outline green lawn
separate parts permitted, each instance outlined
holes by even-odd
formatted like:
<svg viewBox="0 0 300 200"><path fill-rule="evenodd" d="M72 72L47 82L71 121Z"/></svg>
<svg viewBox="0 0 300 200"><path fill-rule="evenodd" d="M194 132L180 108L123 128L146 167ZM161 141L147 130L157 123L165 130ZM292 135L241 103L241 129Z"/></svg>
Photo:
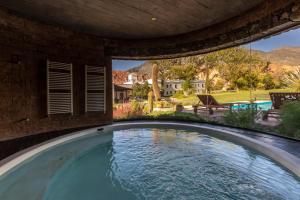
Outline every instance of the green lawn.
<svg viewBox="0 0 300 200"><path fill-rule="evenodd" d="M227 92L215 94L213 94L217 101L221 103L233 102L240 101L249 101L250 99L250 92L248 91L239 91L235 92ZM269 95L270 92L292 92L295 90L291 89L274 89L272 90L257 90L252 92L252 98L256 98L256 100L270 100L270 96Z"/></svg>
<svg viewBox="0 0 300 200"><path fill-rule="evenodd" d="M197 104L199 100L198 99L196 95L189 95L188 97L182 98L177 98L174 100L178 103L180 103L185 106L186 105L190 105Z"/></svg>
<svg viewBox="0 0 300 200"><path fill-rule="evenodd" d="M224 92L212 94L216 99L219 103L224 103L242 101L249 101L250 99L250 93L251 92L247 91L242 90L244 91L230 92ZM274 89L272 90L257 90L252 92L252 96L258 100L270 100L269 93L270 92L295 92L295 90L293 89ZM181 103L184 105L190 105L197 104L199 100L198 99L196 96L197 95L191 95L185 98L176 99L176 101Z"/></svg>

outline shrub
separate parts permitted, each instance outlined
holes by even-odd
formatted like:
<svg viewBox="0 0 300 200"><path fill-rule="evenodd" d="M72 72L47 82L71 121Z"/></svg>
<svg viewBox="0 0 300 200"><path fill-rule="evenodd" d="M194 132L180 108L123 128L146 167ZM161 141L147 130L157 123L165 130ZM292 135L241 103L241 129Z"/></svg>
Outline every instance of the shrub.
<svg viewBox="0 0 300 200"><path fill-rule="evenodd" d="M136 115L140 115L144 113L142 113L143 111L143 104L137 101L134 100L130 102L131 108L131 110L132 114Z"/></svg>
<svg viewBox="0 0 300 200"><path fill-rule="evenodd" d="M161 116L168 116L176 114L173 112L175 111L155 111L151 113L147 115L147 116L155 118L157 118Z"/></svg>
<svg viewBox="0 0 300 200"><path fill-rule="evenodd" d="M237 127L246 128L253 128L254 122L254 110L248 109L246 110L240 110L239 112L229 111L225 112L224 119L225 124Z"/></svg>
<svg viewBox="0 0 300 200"><path fill-rule="evenodd" d="M280 131L287 135L288 136L298 138L300 138L300 103L299 101L297 102L290 102L283 105L281 112L281 119L282 119Z"/></svg>
<svg viewBox="0 0 300 200"><path fill-rule="evenodd" d="M134 84L132 90L133 88L133 91L132 96L134 97L147 98L147 96L149 92L151 89L148 84L148 82L143 83L145 84L140 84L138 83Z"/></svg>
<svg viewBox="0 0 300 200"><path fill-rule="evenodd" d="M164 101L164 108L172 108L174 106L173 102Z"/></svg>
<svg viewBox="0 0 300 200"><path fill-rule="evenodd" d="M149 113L149 105L147 103L145 106L144 104L143 110L143 114L145 114Z"/></svg>
<svg viewBox="0 0 300 200"><path fill-rule="evenodd" d="M181 91L177 91L172 97L177 99L181 99L186 97L185 96L183 92L184 91L179 90Z"/></svg>
<svg viewBox="0 0 300 200"><path fill-rule="evenodd" d="M131 115L130 117L126 118L114 118L115 121L132 120L170 120L192 122L208 122L198 115L189 113L177 113L173 111L154 111L151 113L149 113L145 115L139 116L135 116Z"/></svg>
<svg viewBox="0 0 300 200"><path fill-rule="evenodd" d="M170 111L156 111L152 113L147 115L148 116L144 116L145 119L153 119L160 120L158 119L165 120L178 120L192 122L206 122L203 118L198 115L189 113L178 112Z"/></svg>
<svg viewBox="0 0 300 200"><path fill-rule="evenodd" d="M193 88L190 82L190 80L184 80L182 84L182 88L184 91L188 91Z"/></svg>
<svg viewBox="0 0 300 200"><path fill-rule="evenodd" d="M162 101L158 101L155 103L155 107L158 108L171 108L173 105L169 102L165 100L160 100Z"/></svg>
<svg viewBox="0 0 300 200"><path fill-rule="evenodd" d="M175 111L178 112L182 112L184 110L184 106L181 104L177 104L175 107Z"/></svg>
<svg viewBox="0 0 300 200"><path fill-rule="evenodd" d="M157 108L164 108L165 106L165 101L157 101L155 104Z"/></svg>
<svg viewBox="0 0 300 200"><path fill-rule="evenodd" d="M113 118L116 119L124 119L130 117L130 116L132 112L131 105L128 103L120 105L113 111Z"/></svg>
<svg viewBox="0 0 300 200"><path fill-rule="evenodd" d="M267 90L274 89L276 85L275 84L275 83L271 74L267 73L264 77L262 81L264 86L264 89Z"/></svg>
<svg viewBox="0 0 300 200"><path fill-rule="evenodd" d="M116 119L123 119L130 118L134 116L139 116L143 115L143 112L144 108L143 104L136 101L130 101L132 102L128 103L121 104L114 109L113 112L113 118Z"/></svg>
<svg viewBox="0 0 300 200"><path fill-rule="evenodd" d="M153 93L151 90L148 94L148 112L150 112L150 114L153 110Z"/></svg>

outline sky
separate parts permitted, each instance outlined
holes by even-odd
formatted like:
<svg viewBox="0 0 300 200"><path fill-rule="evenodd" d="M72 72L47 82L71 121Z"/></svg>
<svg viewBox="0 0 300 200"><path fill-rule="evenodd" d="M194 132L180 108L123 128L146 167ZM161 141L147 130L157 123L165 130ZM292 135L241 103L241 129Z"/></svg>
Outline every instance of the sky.
<svg viewBox="0 0 300 200"><path fill-rule="evenodd" d="M113 70L125 70L135 67L144 63L146 61L141 61L125 60L113 60L112 63Z"/></svg>
<svg viewBox="0 0 300 200"><path fill-rule="evenodd" d="M269 38L259 40L251 43L252 48L258 50L265 51L269 51L286 46L300 46L300 27L299 29L293 30L286 32L282 33L279 35L273 36ZM113 70L127 70L131 68L135 67L145 62L146 61L140 61L120 60L113 60Z"/></svg>
<svg viewBox="0 0 300 200"><path fill-rule="evenodd" d="M252 48L255 49L265 51L271 51L271 50L286 46L300 46L300 27L299 29L288 31L290 32L285 32L275 36L265 39L260 40L255 42L252 42Z"/></svg>

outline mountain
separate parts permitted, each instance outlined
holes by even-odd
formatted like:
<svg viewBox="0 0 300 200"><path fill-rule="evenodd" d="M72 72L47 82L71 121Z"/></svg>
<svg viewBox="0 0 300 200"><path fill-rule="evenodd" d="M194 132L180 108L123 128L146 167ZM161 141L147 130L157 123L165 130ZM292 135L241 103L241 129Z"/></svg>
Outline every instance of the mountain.
<svg viewBox="0 0 300 200"><path fill-rule="evenodd" d="M277 68L279 67L287 69L293 69L295 65L296 66L300 66L300 47L283 47L281 48L272 50L272 51L267 52L256 50L252 50L257 53L265 60L271 62L271 68ZM150 75L152 66L150 62L151 61L144 61L146 62L136 67L132 68L127 71L131 73L134 72L141 75L146 74Z"/></svg>
<svg viewBox="0 0 300 200"><path fill-rule="evenodd" d="M266 61L270 61L272 64L281 65L296 66L300 66L300 47L281 47L283 48L275 49L269 52L257 51Z"/></svg>
<svg viewBox="0 0 300 200"><path fill-rule="evenodd" d="M128 70L126 70L130 73L137 73L141 75L145 74L149 74L150 76L152 68L152 64L148 61L145 61L144 63L136 67L132 68Z"/></svg>

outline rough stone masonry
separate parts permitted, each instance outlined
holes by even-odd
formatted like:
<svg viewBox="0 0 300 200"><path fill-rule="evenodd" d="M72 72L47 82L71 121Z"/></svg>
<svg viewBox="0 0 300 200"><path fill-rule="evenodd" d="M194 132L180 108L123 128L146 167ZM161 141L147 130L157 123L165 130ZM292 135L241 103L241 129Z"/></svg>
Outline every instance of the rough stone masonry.
<svg viewBox="0 0 300 200"><path fill-rule="evenodd" d="M0 11L0 140L1 140L39 133L72 128L106 124L112 122L112 104L111 84L106 84L106 113L85 113L84 107L85 105L85 89L84 70L85 65L98 66L106 66L106 71L107 83L111 83L111 57L104 55L103 39L97 37L78 33L56 26L39 23L16 15L7 10L1 8ZM53 116L47 116L47 104L46 63L47 59L58 62L73 63L73 107L74 111L73 115L69 114L61 114Z"/></svg>

